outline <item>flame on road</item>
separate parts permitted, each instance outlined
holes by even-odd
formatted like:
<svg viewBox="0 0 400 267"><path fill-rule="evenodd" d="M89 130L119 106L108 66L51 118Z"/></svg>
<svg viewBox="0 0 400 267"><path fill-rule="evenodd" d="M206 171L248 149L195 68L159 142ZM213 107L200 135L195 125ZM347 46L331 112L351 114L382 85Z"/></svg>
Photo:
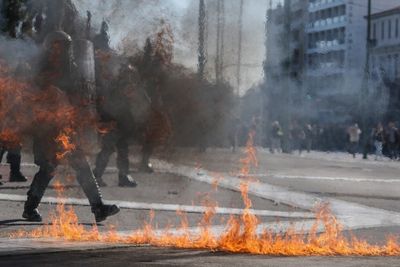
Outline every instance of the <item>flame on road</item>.
<svg viewBox="0 0 400 267"><path fill-rule="evenodd" d="M283 256L329 256L336 255L351 256L355 255L362 256L400 256L400 246L398 240L394 237L389 237L383 246L371 244L355 237L347 237L343 234L341 225L330 211L327 205L320 207L316 210L316 222L308 233L299 233L294 226L281 234L267 228L259 235L257 229L260 225L260 219L250 212L252 204L248 194L248 190L251 179L245 178L240 185L241 193L245 206L242 216L231 216L227 223L224 231L217 236L212 231L212 220L215 214L215 203L210 202L208 210L198 224L201 230L194 234L190 229L186 215L178 210L177 214L181 219L181 224L177 231L172 231L170 227L162 231L158 230L153 227L154 212L151 212L150 220L144 224L142 228L127 236L118 234L114 229L104 233L99 232L98 228L94 226L89 230L80 224L77 216L71 207L66 207L62 204L58 205L56 212L51 218L51 222L45 226L29 232L25 231L20 231L14 234L13 237L52 238L69 241L99 241L103 242L133 244L137 245L148 244L156 246L192 249L207 249L213 251L223 251L237 253L244 253ZM246 148L246 157L240 161L243 165L241 172L242 177L248 177L252 166L257 164L256 151L253 144L254 133L251 133ZM322 225L325 231L318 234L318 230ZM58 186L59 196L62 191L62 186Z"/></svg>

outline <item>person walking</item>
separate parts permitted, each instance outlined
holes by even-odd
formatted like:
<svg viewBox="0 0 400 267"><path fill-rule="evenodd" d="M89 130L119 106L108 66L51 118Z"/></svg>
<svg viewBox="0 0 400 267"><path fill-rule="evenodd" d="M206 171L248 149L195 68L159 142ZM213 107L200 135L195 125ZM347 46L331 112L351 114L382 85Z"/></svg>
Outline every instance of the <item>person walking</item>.
<svg viewBox="0 0 400 267"><path fill-rule="evenodd" d="M60 31L56 31L47 35L44 45L45 53L42 68L39 73L37 81L38 86L45 94L49 94L52 98L57 100L53 103L45 103L49 105L54 104L56 109L64 102L82 112L87 107L82 103L85 103L76 92L75 84L77 71L72 52L72 40L70 36L64 32ZM35 175L29 189L22 216L28 221L35 222L42 222L42 217L38 210L38 208L46 189L53 178L57 167L60 163L59 153L62 152L57 141L58 135L60 134L59 121L49 121L44 119L38 121L35 126L33 137L33 151L35 164L39 166L39 170ZM76 177L78 182L81 186L90 204L92 213L94 214L96 222L104 221L108 217L117 214L120 210L118 206L114 205L108 205L103 202L102 196L96 180L93 174L81 142L82 140L77 140L75 147L65 158L70 166L76 171ZM82 117L87 114L81 114ZM82 136L76 136L81 139Z"/></svg>
<svg viewBox="0 0 400 267"><path fill-rule="evenodd" d="M274 121L272 124L271 129L271 139L270 137L271 142L270 149L271 153L280 152L282 151L281 142L281 140L283 136L283 132L279 122L278 121Z"/></svg>
<svg viewBox="0 0 400 267"><path fill-rule="evenodd" d="M372 135L373 141L375 148L375 160L379 160L383 158L383 145L385 141L385 136L383 127L381 123L378 123L378 124L374 130L373 131Z"/></svg>
<svg viewBox="0 0 400 267"><path fill-rule="evenodd" d="M398 151L399 135L399 131L394 122L390 122L388 125L387 134L387 146L390 159L395 160L398 158Z"/></svg>
<svg viewBox="0 0 400 267"><path fill-rule="evenodd" d="M353 124L355 125L350 126L347 130L347 132L349 140L349 153L353 155L353 158L356 158L356 154L358 150L359 143L361 134L362 132L357 123Z"/></svg>

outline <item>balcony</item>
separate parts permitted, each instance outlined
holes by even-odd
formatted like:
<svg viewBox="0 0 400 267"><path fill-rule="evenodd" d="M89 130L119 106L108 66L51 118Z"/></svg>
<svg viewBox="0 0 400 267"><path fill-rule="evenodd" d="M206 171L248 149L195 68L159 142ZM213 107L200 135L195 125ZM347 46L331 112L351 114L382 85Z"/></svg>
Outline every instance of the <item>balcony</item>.
<svg viewBox="0 0 400 267"><path fill-rule="evenodd" d="M314 12L320 10L329 8L334 7L340 5L346 4L346 1L344 0L318 0L314 2L310 2L308 8L309 12Z"/></svg>
<svg viewBox="0 0 400 267"><path fill-rule="evenodd" d="M336 17L323 19L312 22L308 24L306 28L306 32L309 33L327 30L341 27L345 27L347 23L347 19L345 15L341 15L343 16L338 16Z"/></svg>
<svg viewBox="0 0 400 267"><path fill-rule="evenodd" d="M331 51L335 51L346 50L346 48L345 44L337 39L336 40L326 41L320 41L316 43L315 47L309 48L307 49L307 53L311 54L314 53L325 53Z"/></svg>

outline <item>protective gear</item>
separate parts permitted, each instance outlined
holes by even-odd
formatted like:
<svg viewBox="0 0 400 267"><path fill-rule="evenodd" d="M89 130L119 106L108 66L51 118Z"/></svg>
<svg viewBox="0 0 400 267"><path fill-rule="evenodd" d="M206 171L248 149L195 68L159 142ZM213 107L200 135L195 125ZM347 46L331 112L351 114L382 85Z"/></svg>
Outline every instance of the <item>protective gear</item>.
<svg viewBox="0 0 400 267"><path fill-rule="evenodd" d="M137 182L129 175L119 175L119 186L122 187L137 187Z"/></svg>
<svg viewBox="0 0 400 267"><path fill-rule="evenodd" d="M25 205L23 217L29 220L39 220L40 216L37 210L39 204L50 182L54 176L55 169L59 163L57 156L57 150L58 146L55 140L59 132L58 128L51 125L43 125L46 127L40 127L35 135L33 142L33 148L35 164L39 166L39 170L35 175L28 193L28 199ZM71 51L72 45L71 38L66 34L62 32L53 32L47 37L45 43L46 55L44 67L41 74L43 88L50 86L55 86L65 92L69 98L69 102L73 105L82 102L76 101L78 96L74 90L74 70L70 67L75 65ZM110 206L104 205L98 185L83 151L82 151L79 142L73 151L66 158L71 167L76 171L77 180L89 201L96 219L96 221L101 221L112 215L116 214L120 209L116 206Z"/></svg>
<svg viewBox="0 0 400 267"><path fill-rule="evenodd" d="M40 198L38 198L34 196L28 194L28 197L26 203L25 201L24 210L22 217L32 222L41 222L42 220L42 218L37 208L40 202Z"/></svg>
<svg viewBox="0 0 400 267"><path fill-rule="evenodd" d="M49 33L46 37L44 41L44 48L48 51L52 49L53 44L59 42L65 44L66 46L70 46L72 43L72 38L66 33L62 31L54 31L56 32Z"/></svg>
<svg viewBox="0 0 400 267"><path fill-rule="evenodd" d="M114 205L102 205L92 208L92 212L94 213L96 222L98 223L103 221L108 217L117 214L120 210L118 206Z"/></svg>

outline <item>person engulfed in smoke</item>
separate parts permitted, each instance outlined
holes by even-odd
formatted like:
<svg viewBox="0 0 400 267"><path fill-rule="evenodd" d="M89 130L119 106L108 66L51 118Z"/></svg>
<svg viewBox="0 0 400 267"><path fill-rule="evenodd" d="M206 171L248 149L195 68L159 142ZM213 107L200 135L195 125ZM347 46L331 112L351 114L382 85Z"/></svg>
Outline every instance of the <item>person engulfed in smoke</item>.
<svg viewBox="0 0 400 267"><path fill-rule="evenodd" d="M274 121L271 126L270 149L271 153L273 153L278 152L278 153L282 152L282 150L281 141L284 133L283 132L279 122L278 121Z"/></svg>
<svg viewBox="0 0 400 267"><path fill-rule="evenodd" d="M119 187L136 187L137 183L129 174L129 139L133 131L134 124L134 120L130 111L131 103L127 89L134 85L133 82L123 84L126 79L130 80L131 74L129 68L125 68L122 75L115 76L112 69L116 63L111 61L117 57L111 50L109 46L108 25L103 21L100 33L94 37L94 46L96 50L96 70L97 102L97 109L102 123L113 124L113 127L106 132L101 138L101 149L96 158L96 165L93 171L98 182L101 187L107 186L102 178L110 157L116 150L117 154L117 166L119 173Z"/></svg>
<svg viewBox="0 0 400 267"><path fill-rule="evenodd" d="M296 121L294 121L293 124L291 131L292 140L293 144L293 148L297 148L299 155L301 155L303 150L306 145L306 136L305 129Z"/></svg>
<svg viewBox="0 0 400 267"><path fill-rule="evenodd" d="M355 158L357 153L360 139L360 136L362 132L357 123L353 124L355 125L350 126L347 130L347 132L349 140L349 153L353 155L353 158Z"/></svg>
<svg viewBox="0 0 400 267"><path fill-rule="evenodd" d="M8 142L8 140L1 140L0 158L0 162L2 161L4 154L8 153L7 154L6 160L10 165L10 169L9 182L26 182L27 178L22 174L21 169L21 151L22 147L20 142ZM26 63L21 62L16 68L14 77L18 80L22 82L30 80L30 72L32 71L30 65ZM8 120L11 118L7 118Z"/></svg>
<svg viewBox="0 0 400 267"><path fill-rule="evenodd" d="M383 146L385 142L385 136L384 129L382 125L382 123L378 123L376 127L376 128L373 129L372 136L373 141L375 149L375 160L378 160L383 158Z"/></svg>
<svg viewBox="0 0 400 267"><path fill-rule="evenodd" d="M57 141L60 134L64 129L60 129L60 123L77 127L84 123L85 117L87 114L83 112L85 100L80 98L76 91L76 78L77 70L72 51L72 40L70 36L64 32L60 31L56 31L47 36L44 43L44 55L37 81L37 85L40 90L37 97L39 101L43 101L43 111L39 110L43 114L35 124L33 143L33 151L35 164L39 166L39 170L35 175L27 195L28 195L24 207L23 217L29 221L39 222L43 220L37 209L39 205L47 187L54 176L56 168L62 158L59 153L64 150ZM77 179L90 203L91 209L95 217L96 222L100 222L113 215L119 212L119 208L115 205L104 205L98 185L87 160L85 151L83 151L79 135L79 129L70 129L76 132L76 139L73 147L65 157L69 164L76 172ZM51 116L59 110L62 106L67 106L70 112L62 112L61 117L51 120ZM70 120L69 115L77 114L76 122ZM47 99L42 99L42 97L50 97L51 101ZM52 106L54 110L47 108ZM73 113L70 109L76 109Z"/></svg>
<svg viewBox="0 0 400 267"><path fill-rule="evenodd" d="M390 159L395 160L398 158L399 149L398 144L399 146L399 131L394 122L390 122L388 125L387 132L387 146Z"/></svg>
<svg viewBox="0 0 400 267"><path fill-rule="evenodd" d="M306 124L304 130L306 138L306 147L307 153L310 153L313 145L315 136L314 135L314 130L312 125L310 124Z"/></svg>

